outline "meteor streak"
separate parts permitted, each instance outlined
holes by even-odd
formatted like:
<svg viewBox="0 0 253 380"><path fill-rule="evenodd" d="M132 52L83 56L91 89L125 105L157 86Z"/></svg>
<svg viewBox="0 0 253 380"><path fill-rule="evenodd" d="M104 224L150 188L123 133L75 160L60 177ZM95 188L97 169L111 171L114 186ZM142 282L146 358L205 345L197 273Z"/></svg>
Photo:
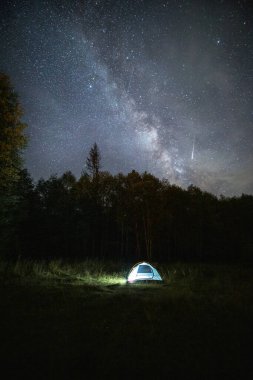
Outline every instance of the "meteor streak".
<svg viewBox="0 0 253 380"><path fill-rule="evenodd" d="M195 138L194 136L192 151L191 156L191 160L194 160L195 146Z"/></svg>

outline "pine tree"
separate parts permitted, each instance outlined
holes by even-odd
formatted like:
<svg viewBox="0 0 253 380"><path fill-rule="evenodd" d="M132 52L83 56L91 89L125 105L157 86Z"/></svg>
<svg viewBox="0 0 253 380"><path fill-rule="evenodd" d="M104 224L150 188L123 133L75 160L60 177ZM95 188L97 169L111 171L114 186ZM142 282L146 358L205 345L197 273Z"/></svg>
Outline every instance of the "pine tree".
<svg viewBox="0 0 253 380"><path fill-rule="evenodd" d="M92 179L96 179L98 176L101 165L100 166L101 157L99 149L96 143L95 142L93 146L90 150L89 155L86 160L86 166L89 173L92 177Z"/></svg>

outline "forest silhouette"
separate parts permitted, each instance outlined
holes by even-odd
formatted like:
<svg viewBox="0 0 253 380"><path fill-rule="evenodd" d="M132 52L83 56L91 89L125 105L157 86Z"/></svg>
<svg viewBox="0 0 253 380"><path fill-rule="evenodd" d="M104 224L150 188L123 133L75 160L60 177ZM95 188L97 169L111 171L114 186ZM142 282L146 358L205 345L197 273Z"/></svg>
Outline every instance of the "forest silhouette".
<svg viewBox="0 0 253 380"><path fill-rule="evenodd" d="M22 170L16 189L15 201L8 206L8 221L4 223L4 250L15 256L22 256L32 258L96 258L126 260L138 260L145 259L164 262L178 260L250 260L252 256L252 240L253 196L243 195L238 198L218 198L193 186L186 190L159 179L148 173L140 174L134 170L126 175L120 173L114 176L107 172L99 172L95 176L84 172L78 180L70 171L59 177L53 176L46 180L41 178L34 186L31 178L26 170Z"/></svg>

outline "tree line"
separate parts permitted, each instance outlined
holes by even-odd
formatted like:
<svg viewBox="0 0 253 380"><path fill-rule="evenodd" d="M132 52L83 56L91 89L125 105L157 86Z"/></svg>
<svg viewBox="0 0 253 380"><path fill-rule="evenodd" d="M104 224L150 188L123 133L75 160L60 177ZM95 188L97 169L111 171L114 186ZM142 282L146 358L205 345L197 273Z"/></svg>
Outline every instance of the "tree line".
<svg viewBox="0 0 253 380"><path fill-rule="evenodd" d="M144 259L152 261L190 260L253 260L253 196L247 195L231 198L217 197L194 186L183 189L146 172L140 173L133 171L127 174L120 173L115 176L100 169L101 156L97 145L93 144L86 161L86 169L78 179L69 171L60 176L51 176L48 180L40 179L35 185L27 170L22 167L20 152L24 148L25 140L23 134L24 125L20 122L21 113L18 101L6 76L2 75L0 82L1 108L1 140L6 142L0 145L0 253L8 257L51 258L92 258L115 259L127 261L136 261ZM10 145L13 149L13 156L9 157ZM5 93L1 88L5 81ZM17 134L12 141L9 136Z"/></svg>

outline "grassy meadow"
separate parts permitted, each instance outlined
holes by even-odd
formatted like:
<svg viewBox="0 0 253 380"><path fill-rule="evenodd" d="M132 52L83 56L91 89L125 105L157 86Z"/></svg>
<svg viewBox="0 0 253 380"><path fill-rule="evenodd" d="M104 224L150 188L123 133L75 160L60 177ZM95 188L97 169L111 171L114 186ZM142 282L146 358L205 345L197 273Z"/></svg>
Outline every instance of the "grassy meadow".
<svg viewBox="0 0 253 380"><path fill-rule="evenodd" d="M62 261L40 262L18 260L13 263L0 261L0 297L1 301L0 334L1 338L0 351L1 370L6 379L18 378L53 379L120 379L124 378L167 379L216 379L220 378L239 379L253 378L252 340L253 324L253 268L241 265L175 263L157 266L165 281L159 285L142 284L126 285L126 276L131 266L126 264L89 261L70 263Z"/></svg>

